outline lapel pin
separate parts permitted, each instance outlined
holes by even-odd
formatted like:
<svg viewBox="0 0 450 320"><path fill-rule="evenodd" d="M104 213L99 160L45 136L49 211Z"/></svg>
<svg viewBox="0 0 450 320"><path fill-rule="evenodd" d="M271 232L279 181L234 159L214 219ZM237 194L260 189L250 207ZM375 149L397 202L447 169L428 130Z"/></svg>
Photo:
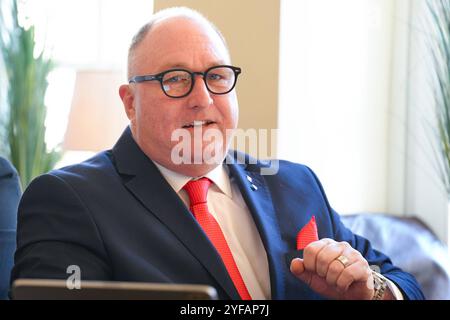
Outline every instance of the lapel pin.
<svg viewBox="0 0 450 320"><path fill-rule="evenodd" d="M251 186L250 186L253 191L257 191L259 189L255 186L257 185L251 184Z"/></svg>
<svg viewBox="0 0 450 320"><path fill-rule="evenodd" d="M248 181L251 183L253 182L251 177L247 175L248 176L246 176Z"/></svg>

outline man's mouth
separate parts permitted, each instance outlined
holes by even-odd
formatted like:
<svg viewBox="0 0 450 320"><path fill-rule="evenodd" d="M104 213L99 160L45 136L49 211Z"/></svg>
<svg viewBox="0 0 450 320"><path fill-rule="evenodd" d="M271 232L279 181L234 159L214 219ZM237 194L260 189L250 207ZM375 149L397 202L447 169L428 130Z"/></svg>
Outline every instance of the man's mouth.
<svg viewBox="0 0 450 320"><path fill-rule="evenodd" d="M182 128L192 128L197 127L208 126L215 123L214 121L208 120L195 120L195 121L188 123L182 126Z"/></svg>

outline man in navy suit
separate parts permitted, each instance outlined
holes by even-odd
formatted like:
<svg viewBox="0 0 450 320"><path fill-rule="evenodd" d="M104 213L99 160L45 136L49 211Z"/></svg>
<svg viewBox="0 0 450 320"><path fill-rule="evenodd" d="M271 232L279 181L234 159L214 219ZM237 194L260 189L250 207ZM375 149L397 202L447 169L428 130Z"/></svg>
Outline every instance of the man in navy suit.
<svg viewBox="0 0 450 320"><path fill-rule="evenodd" d="M159 12L135 35L129 51L128 71L129 83L118 90L130 123L112 150L105 151L80 164L52 171L34 180L27 189L20 203L18 225L18 244L12 278L51 278L66 279L68 266L80 267L82 280L102 280L205 284L215 287L221 299L422 299L423 295L415 279L392 264L388 257L373 249L367 240L354 234L345 227L330 206L318 179L310 169L302 165L281 161L276 174L262 175L267 165L236 152L229 151L229 144L238 119L238 104L234 87L241 69L233 66L223 37L211 23L194 11L178 8ZM319 234L301 251L297 250L297 235L306 224ZM201 181L206 182L207 198L194 204L195 192L191 193L187 186ZM199 129L215 132L214 139L195 134ZM182 150L174 133L187 134ZM204 219L197 218L197 214L205 214Z"/></svg>

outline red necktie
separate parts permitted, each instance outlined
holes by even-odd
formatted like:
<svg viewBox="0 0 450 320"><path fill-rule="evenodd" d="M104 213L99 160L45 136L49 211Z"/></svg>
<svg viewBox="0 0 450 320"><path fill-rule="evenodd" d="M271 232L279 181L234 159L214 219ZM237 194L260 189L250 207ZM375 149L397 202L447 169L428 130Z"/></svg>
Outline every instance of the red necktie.
<svg viewBox="0 0 450 320"><path fill-rule="evenodd" d="M219 225L213 216L209 211L207 205L207 193L212 181L207 178L201 178L201 179L189 181L183 188L188 194L190 199L190 209L208 237L220 255L225 266L242 300L251 300L251 297L242 278L225 238Z"/></svg>

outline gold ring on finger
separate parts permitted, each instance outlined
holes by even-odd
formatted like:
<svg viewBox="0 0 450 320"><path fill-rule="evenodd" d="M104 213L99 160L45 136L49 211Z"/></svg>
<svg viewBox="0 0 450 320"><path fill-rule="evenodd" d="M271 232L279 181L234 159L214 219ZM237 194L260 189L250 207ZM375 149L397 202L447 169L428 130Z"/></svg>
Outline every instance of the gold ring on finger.
<svg viewBox="0 0 450 320"><path fill-rule="evenodd" d="M345 269L349 264L349 260L346 256L342 255L341 255L334 260L336 260L340 262L344 267Z"/></svg>

